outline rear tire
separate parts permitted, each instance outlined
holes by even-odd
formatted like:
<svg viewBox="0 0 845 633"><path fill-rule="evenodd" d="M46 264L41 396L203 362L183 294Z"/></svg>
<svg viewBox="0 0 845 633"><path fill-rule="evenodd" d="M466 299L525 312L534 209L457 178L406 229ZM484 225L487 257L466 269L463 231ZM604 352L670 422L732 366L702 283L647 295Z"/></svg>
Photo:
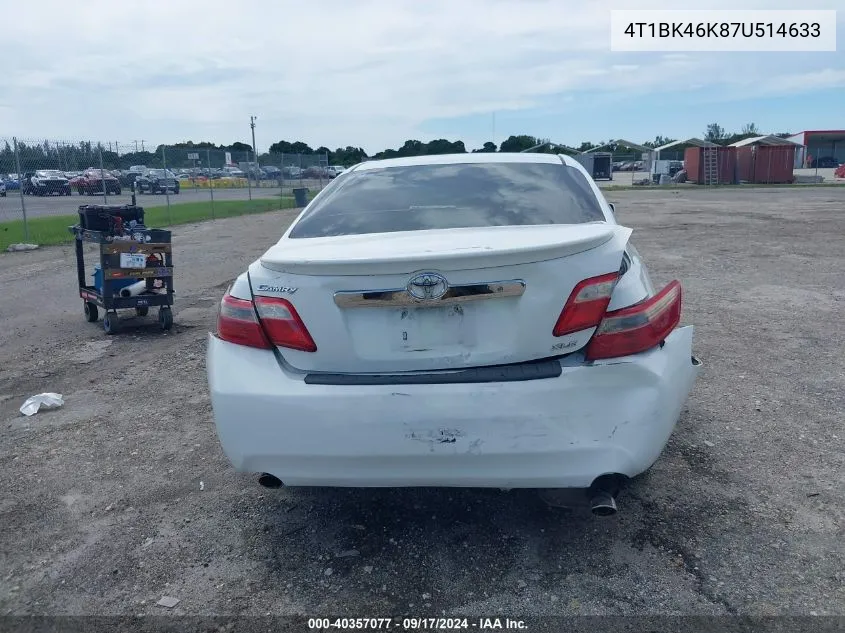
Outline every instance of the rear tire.
<svg viewBox="0 0 845 633"><path fill-rule="evenodd" d="M97 305L92 302L84 302L84 313L87 321L92 323L97 321L99 317Z"/></svg>
<svg viewBox="0 0 845 633"><path fill-rule="evenodd" d="M106 312L103 318L103 325L104 329L107 334L112 335L118 332L120 328L120 322L119 317L116 312Z"/></svg>
<svg viewBox="0 0 845 633"><path fill-rule="evenodd" d="M171 329L173 324L173 318L171 309L167 306L164 306L159 309L158 316L159 324L162 330L166 331Z"/></svg>

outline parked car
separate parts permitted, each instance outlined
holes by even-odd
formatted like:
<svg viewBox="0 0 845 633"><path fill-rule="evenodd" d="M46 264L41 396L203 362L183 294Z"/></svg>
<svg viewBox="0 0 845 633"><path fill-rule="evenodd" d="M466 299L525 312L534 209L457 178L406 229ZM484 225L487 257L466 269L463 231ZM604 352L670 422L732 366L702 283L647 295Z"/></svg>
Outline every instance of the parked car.
<svg viewBox="0 0 845 633"><path fill-rule="evenodd" d="M693 326L680 327L682 288L677 280L656 289L637 250L628 242L632 230L616 223L613 210L580 164L570 157L545 154L480 153L413 157L361 163L332 184L332 195L316 197L277 241L232 283L220 303L216 331L209 336L206 367L216 429L224 451L237 470L262 473L258 481L265 486L448 486L585 489L594 514L614 514L619 487L654 464L672 433L702 363L692 355Z"/></svg>
<svg viewBox="0 0 845 633"><path fill-rule="evenodd" d="M327 172L330 179L334 179L335 178L345 171L345 167L337 165L333 165L328 168Z"/></svg>
<svg viewBox="0 0 845 633"><path fill-rule="evenodd" d="M15 174L9 174L2 177L2 181L5 186L7 192L20 189L20 182L19 177Z"/></svg>
<svg viewBox="0 0 845 633"><path fill-rule="evenodd" d="M38 171L25 173L22 181L23 193L26 195L37 195L41 196L52 195L71 195L71 187L68 180L61 171L55 170L36 170Z"/></svg>
<svg viewBox="0 0 845 633"><path fill-rule="evenodd" d="M122 186L129 188L131 188L134 182L142 175L140 172L129 170L125 170L120 173L118 178Z"/></svg>
<svg viewBox="0 0 845 633"><path fill-rule="evenodd" d="M5 183L3 180L0 180L0 197L6 197L7 195L7 191Z"/></svg>
<svg viewBox="0 0 845 633"><path fill-rule="evenodd" d="M121 195L121 182L107 171L104 173L98 168L89 168L82 173L82 175L75 178L70 181L70 185L74 189L81 195L93 195L104 192L115 195Z"/></svg>
<svg viewBox="0 0 845 633"><path fill-rule="evenodd" d="M243 170L237 167L231 166L222 167L221 174L222 177L241 178L245 178L246 174Z"/></svg>
<svg viewBox="0 0 845 633"><path fill-rule="evenodd" d="M320 178L329 179L329 173L327 168L322 166L309 166L304 170L303 177L312 179L316 179Z"/></svg>
<svg viewBox="0 0 845 633"><path fill-rule="evenodd" d="M246 161L239 162L236 169L240 170L244 175L239 177L247 177L253 180L258 180L263 177L264 172L262 170L256 162Z"/></svg>
<svg viewBox="0 0 845 633"><path fill-rule="evenodd" d="M838 167L841 163L837 158L829 156L821 157L812 159L811 167L816 168L834 168Z"/></svg>
<svg viewBox="0 0 845 633"><path fill-rule="evenodd" d="M280 168L273 166L266 166L261 168L263 172L263 178L273 180L278 179L282 177L282 171Z"/></svg>
<svg viewBox="0 0 845 633"><path fill-rule="evenodd" d="M284 177L290 179L299 179L303 177L303 171L300 167L294 166L287 166L282 169Z"/></svg>
<svg viewBox="0 0 845 633"><path fill-rule="evenodd" d="M154 194L170 192L178 195L180 191L180 185L179 181L171 171L163 169L148 169L144 174L138 177L135 181L135 185L137 193L147 193Z"/></svg>

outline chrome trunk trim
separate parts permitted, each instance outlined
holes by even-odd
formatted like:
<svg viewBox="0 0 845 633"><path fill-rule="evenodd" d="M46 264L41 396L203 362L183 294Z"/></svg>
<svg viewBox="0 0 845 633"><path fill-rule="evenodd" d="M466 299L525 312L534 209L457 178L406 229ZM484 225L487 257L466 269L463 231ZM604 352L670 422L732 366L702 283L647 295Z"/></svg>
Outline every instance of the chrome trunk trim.
<svg viewBox="0 0 845 633"><path fill-rule="evenodd" d="M473 301L522 296L525 290L525 282L521 280L506 281L450 286L446 293L440 298L434 300L418 299L412 296L405 288L361 291L339 291L334 294L334 301L337 306L343 308L384 307L437 307Z"/></svg>

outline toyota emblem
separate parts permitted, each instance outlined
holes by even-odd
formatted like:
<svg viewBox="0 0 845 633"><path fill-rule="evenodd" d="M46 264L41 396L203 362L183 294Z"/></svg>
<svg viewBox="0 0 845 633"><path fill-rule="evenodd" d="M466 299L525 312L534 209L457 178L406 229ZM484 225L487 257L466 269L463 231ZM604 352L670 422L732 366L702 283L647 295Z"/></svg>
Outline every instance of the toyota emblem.
<svg viewBox="0 0 845 633"><path fill-rule="evenodd" d="M448 282L442 275L432 272L423 272L412 277L407 286L407 292L416 299L421 300L436 300L441 298L445 295L449 288Z"/></svg>

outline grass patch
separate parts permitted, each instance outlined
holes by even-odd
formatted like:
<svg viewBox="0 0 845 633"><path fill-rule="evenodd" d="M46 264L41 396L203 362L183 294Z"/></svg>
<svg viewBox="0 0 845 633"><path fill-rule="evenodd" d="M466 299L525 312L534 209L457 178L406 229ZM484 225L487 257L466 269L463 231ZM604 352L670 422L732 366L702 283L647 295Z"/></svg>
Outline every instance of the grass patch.
<svg viewBox="0 0 845 633"><path fill-rule="evenodd" d="M294 199L288 196L273 199L233 200L215 201L212 215L212 206L210 201L171 204L169 214L166 206L145 207L145 224L150 227L165 227L213 219L260 213L295 207ZM68 232L68 227L78 222L77 214L31 218L28 222L29 238L25 239L24 224L22 220L15 220L0 223L0 250L5 250L10 244L28 242L44 246L67 243L73 240L72 234Z"/></svg>

